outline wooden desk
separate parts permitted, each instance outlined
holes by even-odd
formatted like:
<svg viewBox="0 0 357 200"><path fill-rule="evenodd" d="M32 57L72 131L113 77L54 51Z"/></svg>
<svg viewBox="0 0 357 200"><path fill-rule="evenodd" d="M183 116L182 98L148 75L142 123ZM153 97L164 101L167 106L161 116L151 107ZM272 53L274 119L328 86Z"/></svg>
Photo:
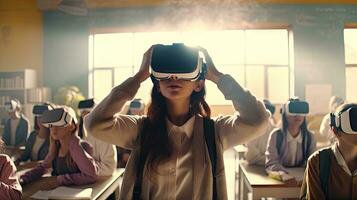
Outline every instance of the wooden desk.
<svg viewBox="0 0 357 200"><path fill-rule="evenodd" d="M25 150L25 146L15 147L11 147L7 146L6 148L5 146L5 154L6 154L11 157L11 158L15 160L16 159L22 155L22 154Z"/></svg>
<svg viewBox="0 0 357 200"><path fill-rule="evenodd" d="M239 191L240 199L259 199L264 197L285 198L299 198L300 192L300 186L290 186L286 185L282 182L271 178L267 176L265 170L263 166L258 166L248 165L246 161L241 161L239 165L240 169L239 171L240 183ZM304 174L304 168L294 168L295 176L298 176L297 179L301 179Z"/></svg>
<svg viewBox="0 0 357 200"><path fill-rule="evenodd" d="M88 185L78 186L73 186L73 188L91 188L93 189L91 199L94 200L104 200L106 199L121 186L121 181L124 171L123 167L116 170L116 171L112 176L108 177L100 177L98 181L96 183ZM43 177L39 180L33 182L24 186L23 189L23 199L28 200L32 199L30 197L38 191L43 189L46 184L49 180L53 178L54 177L50 177L46 176L48 177ZM18 172L21 173L23 172Z"/></svg>

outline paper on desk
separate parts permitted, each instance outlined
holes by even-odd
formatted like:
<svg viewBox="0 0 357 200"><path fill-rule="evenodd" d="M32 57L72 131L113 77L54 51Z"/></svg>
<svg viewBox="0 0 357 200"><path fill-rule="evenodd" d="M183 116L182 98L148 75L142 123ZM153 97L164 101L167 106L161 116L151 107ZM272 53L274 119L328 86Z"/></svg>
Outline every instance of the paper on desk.
<svg viewBox="0 0 357 200"><path fill-rule="evenodd" d="M38 191L30 197L33 199L46 200L47 200L51 192L51 190L47 191Z"/></svg>
<svg viewBox="0 0 357 200"><path fill-rule="evenodd" d="M45 191L39 191L32 195L31 198L36 199L84 199L91 199L92 189L92 188L81 189L77 189L66 187L61 186L53 190Z"/></svg>

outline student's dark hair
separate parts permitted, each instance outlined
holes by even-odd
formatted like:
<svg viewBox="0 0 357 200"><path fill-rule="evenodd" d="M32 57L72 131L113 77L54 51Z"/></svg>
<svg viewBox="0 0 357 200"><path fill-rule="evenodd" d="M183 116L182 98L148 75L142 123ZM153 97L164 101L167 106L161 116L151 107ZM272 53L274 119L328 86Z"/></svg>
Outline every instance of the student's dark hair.
<svg viewBox="0 0 357 200"><path fill-rule="evenodd" d="M166 125L167 108L165 98L160 92L158 88L158 83L156 82L152 88L151 97L151 102L148 107L147 119L144 121L144 125L142 129L141 137L143 137L141 140L141 146L147 154L148 164L147 169L155 172L158 164L163 161L167 159L171 156L172 152L172 144L170 144ZM197 92L193 91L190 98L190 105L189 114L192 116L196 114L199 114L205 117L210 117L211 113L210 109L204 98L205 98L205 88L203 87L201 91Z"/></svg>
<svg viewBox="0 0 357 200"><path fill-rule="evenodd" d="M83 131L84 125L83 117L81 115L79 119L78 132L78 136L83 139L84 135L84 129Z"/></svg>

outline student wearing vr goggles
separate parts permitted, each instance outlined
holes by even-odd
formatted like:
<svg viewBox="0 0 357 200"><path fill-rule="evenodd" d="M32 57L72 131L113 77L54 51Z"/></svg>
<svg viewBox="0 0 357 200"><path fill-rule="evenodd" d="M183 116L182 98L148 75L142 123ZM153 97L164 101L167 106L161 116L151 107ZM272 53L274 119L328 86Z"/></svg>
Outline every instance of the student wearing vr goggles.
<svg viewBox="0 0 357 200"><path fill-rule="evenodd" d="M332 144L335 142L336 138L335 139L334 134L332 131L329 122L330 124L330 114L331 113L334 113L339 106L343 104L344 104L344 100L341 98L336 96L332 96L330 99L329 108L330 108L330 112L324 116L321 123L319 132L322 137L325 138Z"/></svg>
<svg viewBox="0 0 357 200"><path fill-rule="evenodd" d="M295 177L289 175L285 167L305 167L308 157L315 151L316 145L316 141L312 133L307 128L305 116L309 113L309 106L307 102L296 99L290 99L284 106L282 109L282 128L280 128L273 130L269 138L266 153L266 163L265 165L268 175L276 179L281 180L293 185L297 184Z"/></svg>
<svg viewBox="0 0 357 200"><path fill-rule="evenodd" d="M46 185L47 189L52 189L58 186L65 185L82 185L94 183L96 181L97 177L98 168L92 156L93 154L93 150L90 144L80 139L77 135L77 126L78 124L74 110L72 108L65 106L59 106L61 107L50 110L44 112L41 118L41 123L46 127L50 128L50 144L49 151L44 161L20 177L20 182L22 185L27 184L35 180L40 178L43 174L47 173L50 168L52 168L52 174L53 178Z"/></svg>
<svg viewBox="0 0 357 200"><path fill-rule="evenodd" d="M50 141L49 137L50 135L50 129L42 125L40 121L42 115L44 111L52 109L51 105L50 105L46 103L44 104L39 104L34 106L32 112L35 117L34 118L34 131L30 133L30 135L27 141L25 146L25 150L22 154L15 162L16 165L20 164L20 162L24 162L29 160L34 161L44 160L48 152L49 145Z"/></svg>
<svg viewBox="0 0 357 200"><path fill-rule="evenodd" d="M29 120L22 114L21 113L21 105L18 99L12 99L11 101L7 102L5 102L5 107L10 117L6 122L2 136L2 138L6 146L16 147L20 146L25 145L27 139L30 131Z"/></svg>
<svg viewBox="0 0 357 200"><path fill-rule="evenodd" d="M270 113L271 115L268 125L264 134L264 135L261 136L255 139L247 144L247 151L245 154L245 158L249 164L254 165L260 165L264 166L265 164L266 157L265 155L267 144L271 131L276 128L273 116L275 112L275 105L272 104L269 100L265 99L263 101L266 108Z"/></svg>
<svg viewBox="0 0 357 200"><path fill-rule="evenodd" d="M302 198L313 199L357 199L357 104L343 104L333 113L330 114L330 126L337 140L335 144L329 147L316 152L310 156L305 173L305 178L306 188L302 188L301 194Z"/></svg>
<svg viewBox="0 0 357 200"><path fill-rule="evenodd" d="M4 154L3 153L4 143L0 138L0 199L3 200L7 200L9 199L14 200L18 200L22 199L22 188L16 176L16 167L11 159L8 155Z"/></svg>
<svg viewBox="0 0 357 200"><path fill-rule="evenodd" d="M85 119L87 129L98 138L132 150L126 169L120 195L122 199L227 199L223 155L224 151L236 145L245 143L263 134L268 120L269 114L262 103L255 98L251 93L240 86L231 76L220 73L215 67L207 51L202 48L190 48L181 44L172 45L153 45L144 55L140 70L133 76L118 86L114 87L108 96L96 106L93 110ZM228 100L232 100L234 107L238 112L231 116L221 116L214 120L210 120L210 109L204 98L205 94L205 78L215 83ZM134 97L141 83L151 76L153 86L147 116L141 116L117 114L122 108L126 102ZM201 53L207 62L204 66Z"/></svg>
<svg viewBox="0 0 357 200"><path fill-rule="evenodd" d="M81 115L79 125L79 136L84 140L91 144L93 148L93 157L95 160L98 167L98 176L111 176L115 171L117 167L117 152L115 146L94 138L92 134L88 134L84 127L84 123L83 119L86 115L90 113L93 108L96 104L93 98L91 99L87 99L79 102L78 107Z"/></svg>

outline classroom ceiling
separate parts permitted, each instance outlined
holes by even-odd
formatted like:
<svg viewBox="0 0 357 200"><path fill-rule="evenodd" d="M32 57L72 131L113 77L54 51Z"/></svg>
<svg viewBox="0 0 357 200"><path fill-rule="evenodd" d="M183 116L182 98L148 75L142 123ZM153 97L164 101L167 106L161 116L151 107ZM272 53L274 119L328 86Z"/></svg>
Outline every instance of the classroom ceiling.
<svg viewBox="0 0 357 200"><path fill-rule="evenodd" d="M162 5L179 4L188 5L192 3L213 4L217 3L221 4L222 2L227 4L230 3L248 4L252 3L267 4L325 4L329 5L334 4L357 4L357 0L85 0L86 4L90 9L111 8L133 7L140 6L153 6ZM37 0L38 8L42 10L55 9L60 1L61 0Z"/></svg>

